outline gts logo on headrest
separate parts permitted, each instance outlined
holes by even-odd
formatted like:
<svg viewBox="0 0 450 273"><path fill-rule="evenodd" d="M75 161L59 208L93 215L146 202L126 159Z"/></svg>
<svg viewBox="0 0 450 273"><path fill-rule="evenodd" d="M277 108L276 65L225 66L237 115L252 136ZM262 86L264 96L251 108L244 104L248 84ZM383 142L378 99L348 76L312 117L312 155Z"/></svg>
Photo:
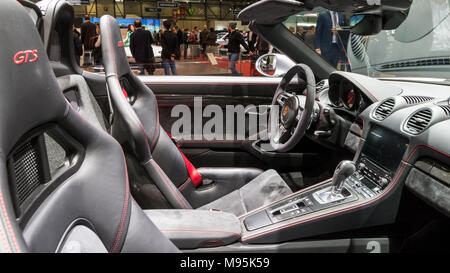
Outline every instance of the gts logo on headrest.
<svg viewBox="0 0 450 273"><path fill-rule="evenodd" d="M30 63L35 62L37 61L39 57L37 53L39 51L36 49L32 50L25 50L17 52L14 56L14 62L15 64Z"/></svg>

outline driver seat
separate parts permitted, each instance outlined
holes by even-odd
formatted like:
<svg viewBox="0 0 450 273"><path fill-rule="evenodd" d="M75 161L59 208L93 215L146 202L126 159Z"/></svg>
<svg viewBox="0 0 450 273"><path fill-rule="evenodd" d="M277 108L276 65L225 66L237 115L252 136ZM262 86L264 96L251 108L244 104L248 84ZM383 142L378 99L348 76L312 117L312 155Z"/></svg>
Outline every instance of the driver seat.
<svg viewBox="0 0 450 273"><path fill-rule="evenodd" d="M131 70L125 52L119 27L115 19L105 14L100 21L102 52L108 90L113 105L114 119L112 126L112 135L129 151L135 156L141 167L154 183L172 208L183 209L214 209L232 213L238 216L292 193L288 186L275 170L262 171L254 168L195 168L160 125L157 101L153 92L136 77ZM205 179L215 181L213 187L207 189L197 190Z"/></svg>

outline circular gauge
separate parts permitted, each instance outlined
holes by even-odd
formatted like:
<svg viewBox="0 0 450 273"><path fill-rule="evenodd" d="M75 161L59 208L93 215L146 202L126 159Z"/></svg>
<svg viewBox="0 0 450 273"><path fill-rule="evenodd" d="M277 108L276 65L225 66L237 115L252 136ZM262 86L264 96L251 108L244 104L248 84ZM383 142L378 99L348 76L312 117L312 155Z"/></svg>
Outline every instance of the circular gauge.
<svg viewBox="0 0 450 273"><path fill-rule="evenodd" d="M349 110L355 110L356 107L359 103L359 94L356 89L352 83L346 80L342 80L340 84L340 99L345 108Z"/></svg>
<svg viewBox="0 0 450 273"><path fill-rule="evenodd" d="M332 83L334 84L330 84L330 86L328 92L329 101L336 107L342 107L342 104L340 99L340 95L339 84L337 83Z"/></svg>

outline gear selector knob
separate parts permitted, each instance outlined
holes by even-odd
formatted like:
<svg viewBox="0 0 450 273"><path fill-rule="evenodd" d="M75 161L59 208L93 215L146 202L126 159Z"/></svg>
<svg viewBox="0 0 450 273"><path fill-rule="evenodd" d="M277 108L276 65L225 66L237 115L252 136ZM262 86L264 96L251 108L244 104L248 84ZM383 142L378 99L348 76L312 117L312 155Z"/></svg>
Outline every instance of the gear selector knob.
<svg viewBox="0 0 450 273"><path fill-rule="evenodd" d="M341 192L343 188L345 179L354 173L356 169L355 163L353 161L345 160L340 162L338 166L336 168L333 176L332 183L331 193L334 195L341 193Z"/></svg>

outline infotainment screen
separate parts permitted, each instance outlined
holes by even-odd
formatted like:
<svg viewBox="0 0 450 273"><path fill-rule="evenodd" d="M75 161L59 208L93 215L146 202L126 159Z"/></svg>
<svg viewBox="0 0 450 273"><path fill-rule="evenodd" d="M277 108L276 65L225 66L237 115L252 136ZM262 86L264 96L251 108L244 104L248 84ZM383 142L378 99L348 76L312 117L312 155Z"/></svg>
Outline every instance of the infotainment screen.
<svg viewBox="0 0 450 273"><path fill-rule="evenodd" d="M377 164L385 168L389 171L395 172L396 168L400 163L403 156L408 146L408 139L401 135L391 131L383 128L379 126L373 125L368 135L363 148L362 153Z"/></svg>

